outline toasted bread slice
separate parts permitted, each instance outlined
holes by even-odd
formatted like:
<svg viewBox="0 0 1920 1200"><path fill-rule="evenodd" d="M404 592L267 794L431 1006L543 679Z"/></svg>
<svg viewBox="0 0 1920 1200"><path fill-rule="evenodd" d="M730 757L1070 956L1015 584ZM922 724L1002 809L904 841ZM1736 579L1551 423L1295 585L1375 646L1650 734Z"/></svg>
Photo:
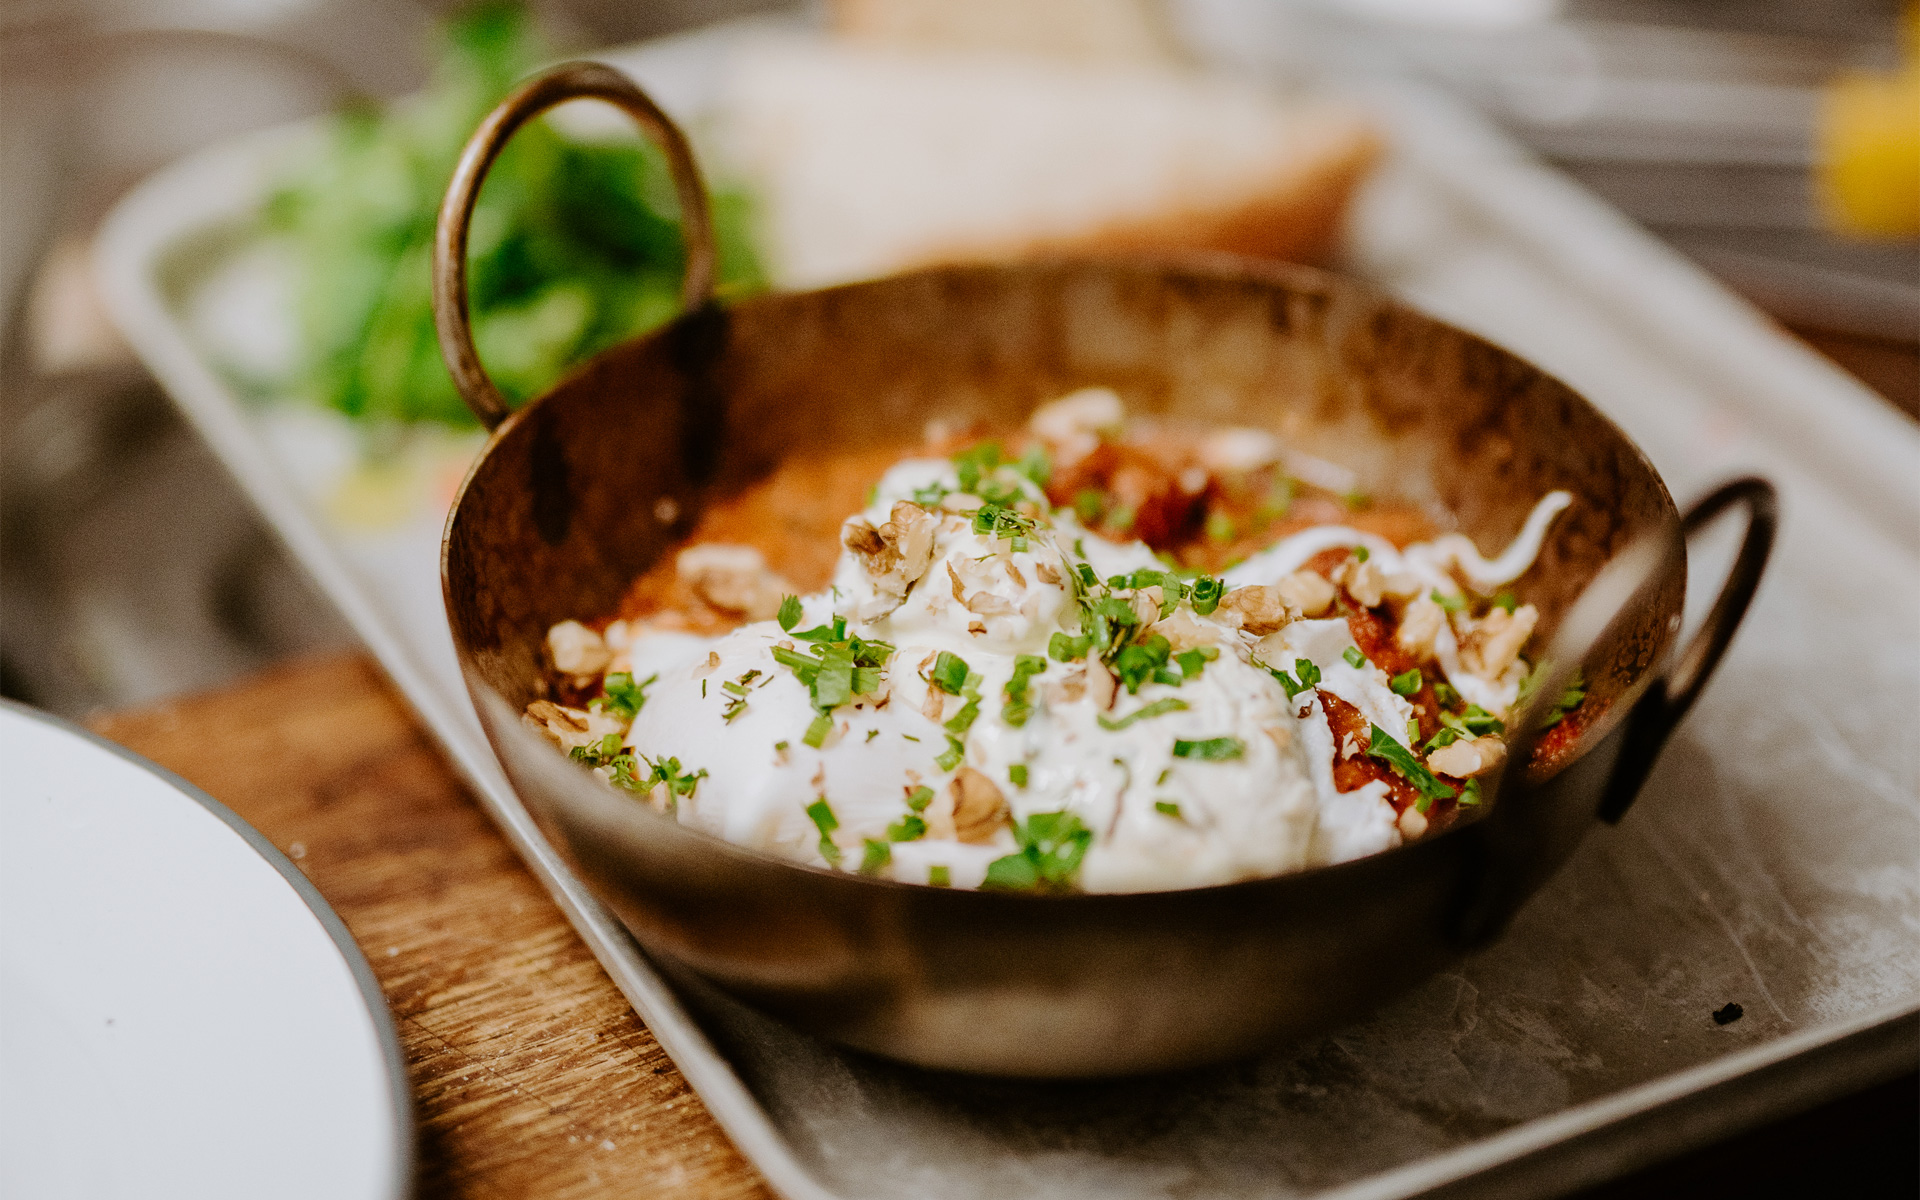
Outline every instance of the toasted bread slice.
<svg viewBox="0 0 1920 1200"><path fill-rule="evenodd" d="M1215 251L1313 263L1334 254L1347 201L1378 153L1377 138L1356 111L1323 102L1288 102L1257 86L1152 68L1074 65L1029 58L926 52L835 42L795 41L764 44L742 57L730 84L726 141L736 167L756 184L762 200L763 236L777 280L787 286L816 286L936 263L1072 251L1157 253Z"/></svg>

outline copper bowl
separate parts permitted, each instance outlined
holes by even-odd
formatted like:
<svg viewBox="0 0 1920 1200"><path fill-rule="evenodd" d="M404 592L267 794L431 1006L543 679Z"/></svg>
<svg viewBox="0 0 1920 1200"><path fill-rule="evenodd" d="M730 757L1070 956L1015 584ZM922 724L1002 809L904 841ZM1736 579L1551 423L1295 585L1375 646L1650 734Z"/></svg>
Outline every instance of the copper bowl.
<svg viewBox="0 0 1920 1200"><path fill-rule="evenodd" d="M854 1047L925 1066L1034 1077L1113 1076L1215 1062L1350 1018L1487 940L1572 851L1597 818L1618 819L1725 648L1756 586L1774 530L1773 490L1757 479L1728 484L1681 519L1652 465L1619 430L1572 390L1506 351L1331 274L1280 265L1060 261L940 268L848 286L716 305L707 298L713 252L699 177L680 133L632 83L606 66L574 62L535 78L502 103L470 142L442 209L434 278L442 346L464 396L493 433L453 505L442 550L445 600L463 674L502 766L548 835L646 949L807 1030ZM1295 446L1353 468L1371 491L1437 505L1482 546L1505 545L1543 492L1564 487L1576 497L1519 590L1538 607L1561 675L1582 664L1603 714L1566 753L1500 781L1482 819L1374 857L1273 878L1159 893L1034 896L934 889L808 867L690 830L611 789L522 727L518 714L547 688L543 636L555 621L613 611L629 583L690 530L703 505L762 476L787 456L897 444L935 415L1010 429L1043 401L1094 383L1114 387L1132 410L1185 421L1270 427ZM666 147L679 187L688 247L687 313L670 325L601 354L543 396L510 413L480 367L465 318L465 225L485 169L519 124L554 104L584 96L622 106ZM1748 514L1747 538L1717 606L1685 650L1672 656L1684 592L1684 535L1734 504Z"/></svg>

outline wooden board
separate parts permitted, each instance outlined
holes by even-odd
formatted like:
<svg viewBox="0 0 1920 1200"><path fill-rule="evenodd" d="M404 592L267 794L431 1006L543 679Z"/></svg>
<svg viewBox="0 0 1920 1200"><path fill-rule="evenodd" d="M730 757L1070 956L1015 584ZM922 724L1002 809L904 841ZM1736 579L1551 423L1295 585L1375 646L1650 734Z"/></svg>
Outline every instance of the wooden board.
<svg viewBox="0 0 1920 1200"><path fill-rule="evenodd" d="M771 1197L560 913L470 797L371 660L356 654L290 664L228 690L95 720L94 729L206 789L290 855L342 918L372 964L395 1018L412 1079L419 1132L419 1197L575 1198L614 1194L698 1198Z"/></svg>

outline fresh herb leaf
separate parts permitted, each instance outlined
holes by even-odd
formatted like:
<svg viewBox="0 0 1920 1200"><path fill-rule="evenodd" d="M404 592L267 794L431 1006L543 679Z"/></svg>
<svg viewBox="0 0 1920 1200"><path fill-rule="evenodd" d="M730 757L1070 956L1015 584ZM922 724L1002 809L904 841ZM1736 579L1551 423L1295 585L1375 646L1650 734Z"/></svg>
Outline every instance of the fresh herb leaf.
<svg viewBox="0 0 1920 1200"><path fill-rule="evenodd" d="M1200 677L1206 663L1217 659L1220 651L1214 646L1199 646L1182 652L1174 656L1174 661L1181 669L1184 681Z"/></svg>
<svg viewBox="0 0 1920 1200"><path fill-rule="evenodd" d="M1466 780L1457 803L1462 807L1476 806L1482 803L1482 794L1480 781L1477 777Z"/></svg>
<svg viewBox="0 0 1920 1200"><path fill-rule="evenodd" d="M1029 449L1015 465L1016 469L1038 487L1044 488L1051 477L1052 465L1050 457L1043 445L1036 443Z"/></svg>
<svg viewBox="0 0 1920 1200"><path fill-rule="evenodd" d="M1154 803L1154 810L1175 820L1184 820L1180 805L1176 802L1160 800Z"/></svg>
<svg viewBox="0 0 1920 1200"><path fill-rule="evenodd" d="M569 753L570 757L591 767L604 766L621 753L622 739L618 733L608 733L598 740L573 748Z"/></svg>
<svg viewBox="0 0 1920 1200"><path fill-rule="evenodd" d="M951 695L959 695L970 673L969 665L958 656L944 650L939 652L927 679L930 684L941 691Z"/></svg>
<svg viewBox="0 0 1920 1200"><path fill-rule="evenodd" d="M1245 743L1237 737L1227 736L1210 739L1193 741L1187 740L1176 740L1173 747L1174 757L1199 759L1206 761L1230 761L1242 758L1245 751Z"/></svg>
<svg viewBox="0 0 1920 1200"><path fill-rule="evenodd" d="M887 826L885 832L887 840L891 842L905 842L919 840L926 835L928 827L924 819L917 815L910 814Z"/></svg>
<svg viewBox="0 0 1920 1200"><path fill-rule="evenodd" d="M1101 728L1116 732L1125 729L1138 721L1177 711L1185 711L1189 709L1187 702L1178 698L1168 697L1149 704L1117 720L1111 720L1103 714L1097 716L1097 721Z"/></svg>
<svg viewBox="0 0 1920 1200"><path fill-rule="evenodd" d="M914 786L907 794L906 799L907 806L916 813L924 811L934 798L934 792L932 788L924 785Z"/></svg>
<svg viewBox="0 0 1920 1200"><path fill-rule="evenodd" d="M1215 611L1226 590L1224 582L1210 575L1200 575L1189 586L1189 596L1194 612L1199 615L1209 615Z"/></svg>
<svg viewBox="0 0 1920 1200"><path fill-rule="evenodd" d="M940 887L951 887L951 881L950 867L944 865L934 865L929 867L928 878L927 882L929 886Z"/></svg>
<svg viewBox="0 0 1920 1200"><path fill-rule="evenodd" d="M1433 688L1436 698L1440 705L1447 708L1455 707L1462 701L1458 691L1445 681L1434 681Z"/></svg>
<svg viewBox="0 0 1920 1200"><path fill-rule="evenodd" d="M614 672L607 675L603 682L604 696L595 700L591 707L623 720L631 721L645 705L647 698L645 692L658 678L657 674L649 676L646 680L636 684L630 672Z"/></svg>
<svg viewBox="0 0 1920 1200"><path fill-rule="evenodd" d="M777 622L783 631L791 632L803 615L802 606L798 596L790 594L784 597L777 613Z"/></svg>
<svg viewBox="0 0 1920 1200"><path fill-rule="evenodd" d="M1016 658L1012 673L1004 689L1005 702L1002 712L1003 720L1010 726L1022 728L1031 715L1031 677L1046 671L1047 659L1036 655L1020 654Z"/></svg>
<svg viewBox="0 0 1920 1200"><path fill-rule="evenodd" d="M1404 697L1414 695L1421 691L1423 684L1422 672L1416 667L1391 678L1389 686L1393 693Z"/></svg>
<svg viewBox="0 0 1920 1200"><path fill-rule="evenodd" d="M1424 814L1433 800L1452 798L1457 794L1452 787L1440 781L1414 754L1412 750L1395 740L1377 725L1370 725L1371 739L1366 751L1368 755L1386 762L1399 774L1415 787L1420 796L1415 806Z"/></svg>
<svg viewBox="0 0 1920 1200"><path fill-rule="evenodd" d="M891 862L891 850L887 842L868 838L864 840L864 853L859 868L861 874L874 875Z"/></svg>
<svg viewBox="0 0 1920 1200"><path fill-rule="evenodd" d="M1352 555L1356 562L1364 563L1368 561L1370 557L1370 552L1367 546L1363 545L1356 545L1352 551Z"/></svg>
<svg viewBox="0 0 1920 1200"><path fill-rule="evenodd" d="M1449 613L1459 613L1465 609L1466 603L1464 597L1458 594L1444 594L1437 589L1433 589L1430 593L1431 599L1445 611Z"/></svg>
<svg viewBox="0 0 1920 1200"><path fill-rule="evenodd" d="M804 733L802 740L805 745L817 749L822 746L832 727L832 718L824 713L815 717Z"/></svg>
<svg viewBox="0 0 1920 1200"><path fill-rule="evenodd" d="M1219 543L1233 542L1238 532L1237 527L1231 516L1223 512L1214 512L1209 514L1205 526L1205 533L1208 540Z"/></svg>
<svg viewBox="0 0 1920 1200"><path fill-rule="evenodd" d="M1583 702L1586 696L1586 682L1582 672L1577 668L1560 696L1543 719L1541 728L1552 728L1562 721Z"/></svg>
<svg viewBox="0 0 1920 1200"><path fill-rule="evenodd" d="M1342 651L1342 658L1352 667L1359 669L1367 665L1368 660L1362 652L1355 646L1349 646Z"/></svg>
<svg viewBox="0 0 1920 1200"><path fill-rule="evenodd" d="M1182 682L1182 677L1167 669L1170 658L1171 645L1167 638L1159 634L1151 634L1143 641L1123 646L1113 658L1114 671L1129 694L1137 694L1139 687L1150 680L1177 686Z"/></svg>
<svg viewBox="0 0 1920 1200"><path fill-rule="evenodd" d="M1073 496L1072 505L1075 514L1082 523L1090 527L1096 524L1105 511L1106 501L1103 492L1091 489L1082 489Z"/></svg>
<svg viewBox="0 0 1920 1200"><path fill-rule="evenodd" d="M1061 811L1050 813L1036 813L1013 827L1020 850L989 863L983 889L1023 891L1067 891L1073 887L1083 858L1093 839L1093 834L1073 812Z"/></svg>
<svg viewBox="0 0 1920 1200"><path fill-rule="evenodd" d="M1026 763L1017 763L1009 765L1008 774L1010 783L1019 788L1024 788L1028 785L1029 775L1029 769Z"/></svg>
<svg viewBox="0 0 1920 1200"><path fill-rule="evenodd" d="M958 738L948 734L947 738L948 746L946 750L936 757L935 764L941 771L951 771L960 765L965 755L964 743Z"/></svg>
<svg viewBox="0 0 1920 1200"><path fill-rule="evenodd" d="M1070 636L1062 632L1054 632L1049 640L1048 653L1053 660L1064 662L1076 661L1085 658L1092 646L1092 638L1087 636Z"/></svg>
<svg viewBox="0 0 1920 1200"><path fill-rule="evenodd" d="M839 828L839 823L826 797L822 795L804 809L819 831L819 853L829 864L837 866L841 856L840 848L832 841L831 834Z"/></svg>
<svg viewBox="0 0 1920 1200"><path fill-rule="evenodd" d="M869 743L878 737L881 731L877 728L868 730L865 740Z"/></svg>
<svg viewBox="0 0 1920 1200"><path fill-rule="evenodd" d="M1518 605L1517 599L1511 591L1503 590L1493 598L1491 605L1498 608L1510 613L1514 612Z"/></svg>

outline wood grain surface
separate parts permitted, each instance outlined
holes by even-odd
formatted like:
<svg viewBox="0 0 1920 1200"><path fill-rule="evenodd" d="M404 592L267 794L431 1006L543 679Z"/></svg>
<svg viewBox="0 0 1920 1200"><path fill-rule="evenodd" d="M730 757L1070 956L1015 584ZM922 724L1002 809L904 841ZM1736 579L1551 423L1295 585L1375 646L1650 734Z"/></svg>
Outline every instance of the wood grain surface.
<svg viewBox="0 0 1920 1200"><path fill-rule="evenodd" d="M419 1130L418 1196L548 1198L636 1196L708 1200L771 1196L552 903L479 808L371 661L357 654L293 663L227 690L95 720L96 730L206 789L289 854L343 919L378 975L408 1061Z"/></svg>

